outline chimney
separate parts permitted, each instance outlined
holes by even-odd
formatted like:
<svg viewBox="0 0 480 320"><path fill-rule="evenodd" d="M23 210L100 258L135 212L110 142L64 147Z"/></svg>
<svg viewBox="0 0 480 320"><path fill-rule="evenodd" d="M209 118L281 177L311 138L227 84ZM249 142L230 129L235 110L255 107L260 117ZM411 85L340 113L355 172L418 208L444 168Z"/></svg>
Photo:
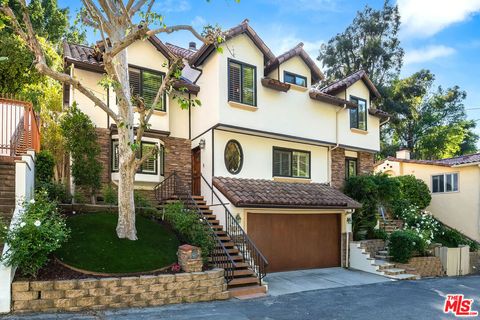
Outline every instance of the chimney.
<svg viewBox="0 0 480 320"><path fill-rule="evenodd" d="M196 43L192 41L193 42L189 42L189 49L192 50L196 51L197 50L196 45Z"/></svg>
<svg viewBox="0 0 480 320"><path fill-rule="evenodd" d="M410 150L409 150L405 148L398 150L396 153L396 158L400 159L404 159L409 160L411 159L411 155Z"/></svg>

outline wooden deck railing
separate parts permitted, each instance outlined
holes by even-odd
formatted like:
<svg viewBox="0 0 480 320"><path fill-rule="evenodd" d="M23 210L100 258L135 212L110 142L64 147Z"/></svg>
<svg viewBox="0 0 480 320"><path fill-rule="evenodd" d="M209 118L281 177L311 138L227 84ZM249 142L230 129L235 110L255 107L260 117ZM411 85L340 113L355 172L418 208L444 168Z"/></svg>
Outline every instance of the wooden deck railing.
<svg viewBox="0 0 480 320"><path fill-rule="evenodd" d="M12 98L0 97L0 156L5 156L14 157L24 154L27 150L32 149L38 152L40 149L40 136L39 119L35 113L32 104L28 102Z"/></svg>

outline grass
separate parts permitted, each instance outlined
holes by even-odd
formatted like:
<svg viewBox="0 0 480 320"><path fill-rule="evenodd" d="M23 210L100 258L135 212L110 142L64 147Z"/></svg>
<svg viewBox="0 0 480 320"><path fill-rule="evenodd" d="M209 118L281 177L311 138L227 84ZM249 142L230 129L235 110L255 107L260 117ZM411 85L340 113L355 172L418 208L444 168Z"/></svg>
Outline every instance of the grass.
<svg viewBox="0 0 480 320"><path fill-rule="evenodd" d="M177 261L176 253L180 242L172 232L163 226L144 217L137 215L136 222L138 240L134 241L118 238L116 234L117 215L109 213L96 213L74 216L67 219L67 224L71 229L71 238L55 254L57 258L69 265L85 270L104 273L127 273L149 271L167 266Z"/></svg>

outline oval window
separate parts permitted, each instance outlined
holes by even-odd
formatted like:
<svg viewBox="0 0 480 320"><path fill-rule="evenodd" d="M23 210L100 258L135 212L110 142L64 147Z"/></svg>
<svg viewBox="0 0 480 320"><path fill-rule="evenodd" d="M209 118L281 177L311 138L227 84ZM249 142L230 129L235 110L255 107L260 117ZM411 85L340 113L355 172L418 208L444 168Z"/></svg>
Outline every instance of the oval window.
<svg viewBox="0 0 480 320"><path fill-rule="evenodd" d="M235 140L231 140L227 142L224 155L226 168L231 174L235 174L239 173L242 168L243 162L243 152L241 146L239 142Z"/></svg>

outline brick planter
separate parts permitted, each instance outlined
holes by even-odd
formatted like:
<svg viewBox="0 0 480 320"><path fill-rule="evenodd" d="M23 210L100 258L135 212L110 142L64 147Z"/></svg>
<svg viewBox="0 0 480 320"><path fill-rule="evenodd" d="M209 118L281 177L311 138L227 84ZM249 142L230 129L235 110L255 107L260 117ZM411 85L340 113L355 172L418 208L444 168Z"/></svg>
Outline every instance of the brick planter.
<svg viewBox="0 0 480 320"><path fill-rule="evenodd" d="M168 275L147 276L72 280L36 281L17 281L12 283L12 303L14 312L53 311L77 311L86 309L95 310L109 308L155 306L174 303L220 300L229 299L229 293L225 282L223 269L215 269L205 272L183 273Z"/></svg>
<svg viewBox="0 0 480 320"><path fill-rule="evenodd" d="M360 242L361 246L366 252L370 253L370 256L373 257L377 254L378 251L386 249L385 248L385 241L382 239L372 239L368 240L361 240Z"/></svg>

